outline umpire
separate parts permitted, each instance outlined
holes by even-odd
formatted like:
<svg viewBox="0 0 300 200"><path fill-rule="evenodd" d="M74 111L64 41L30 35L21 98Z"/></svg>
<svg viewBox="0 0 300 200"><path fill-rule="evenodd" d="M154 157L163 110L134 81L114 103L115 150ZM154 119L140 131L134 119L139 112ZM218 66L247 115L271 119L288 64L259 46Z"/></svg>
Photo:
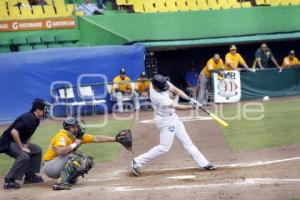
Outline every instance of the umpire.
<svg viewBox="0 0 300 200"><path fill-rule="evenodd" d="M31 137L40 123L40 118L46 118L49 112L50 106L47 101L40 99L35 99L32 104L31 110L21 115L13 122L9 128L5 130L0 139L0 153L5 153L11 157L16 159L13 165L10 170L5 177L4 189L20 189L20 184L15 180L22 180L25 174L24 183L25 184L39 183L43 182L43 178L35 174L40 172L41 161L42 153L42 149L38 145L29 143Z"/></svg>

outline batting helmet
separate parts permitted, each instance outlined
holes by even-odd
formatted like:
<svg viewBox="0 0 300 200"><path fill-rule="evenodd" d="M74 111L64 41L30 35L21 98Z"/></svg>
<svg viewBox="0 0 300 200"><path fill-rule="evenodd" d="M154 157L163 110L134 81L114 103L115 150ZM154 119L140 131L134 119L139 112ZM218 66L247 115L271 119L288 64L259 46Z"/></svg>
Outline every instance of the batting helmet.
<svg viewBox="0 0 300 200"><path fill-rule="evenodd" d="M166 91L168 90L170 86L169 86L167 78L162 75L158 74L154 76L152 82L153 86L157 88L162 91Z"/></svg>
<svg viewBox="0 0 300 200"><path fill-rule="evenodd" d="M67 130L68 129L72 127L78 127L80 126L79 122L76 118L72 117L68 117L63 123L63 128Z"/></svg>

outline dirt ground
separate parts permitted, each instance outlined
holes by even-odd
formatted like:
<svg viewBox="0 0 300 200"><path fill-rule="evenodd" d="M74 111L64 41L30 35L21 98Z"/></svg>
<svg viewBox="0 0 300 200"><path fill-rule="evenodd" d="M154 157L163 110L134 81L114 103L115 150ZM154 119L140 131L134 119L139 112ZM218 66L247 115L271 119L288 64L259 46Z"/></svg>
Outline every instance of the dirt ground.
<svg viewBox="0 0 300 200"><path fill-rule="evenodd" d="M184 122L187 130L196 145L209 161L219 166L218 170L209 172L199 169L176 140L171 151L144 167L140 177L133 177L130 172L130 162L134 156L146 151L158 143L159 139L158 131L153 123L142 123L143 120L150 120L154 115L149 112L142 112L133 129L134 137L134 153L123 150L116 160L110 163L98 164L84 179L80 179L79 183L74 186L71 191L52 191L51 186L55 181L45 178L46 182L39 185L22 185L22 189L14 191L8 191L0 190L0 200L7 200L37 200L70 199L74 200L79 199L91 200L102 199L136 199L140 200L155 199L203 199L207 200L228 199L283 200L293 199L300 196L300 156L300 145L293 145L284 147L237 153L232 152L217 125L212 120L192 120ZM180 117L187 117L189 113L179 112ZM0 178L0 184L3 184L3 178Z"/></svg>

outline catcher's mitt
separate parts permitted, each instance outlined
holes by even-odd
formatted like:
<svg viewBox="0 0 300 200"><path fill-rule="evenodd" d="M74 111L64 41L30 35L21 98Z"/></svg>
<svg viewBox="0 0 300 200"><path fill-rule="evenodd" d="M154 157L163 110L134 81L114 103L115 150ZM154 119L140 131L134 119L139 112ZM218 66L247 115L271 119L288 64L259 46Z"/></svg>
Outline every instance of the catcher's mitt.
<svg viewBox="0 0 300 200"><path fill-rule="evenodd" d="M132 149L132 137L131 130L129 129L125 129L120 131L119 132L115 137L116 141L117 142L123 145L127 150L131 151Z"/></svg>

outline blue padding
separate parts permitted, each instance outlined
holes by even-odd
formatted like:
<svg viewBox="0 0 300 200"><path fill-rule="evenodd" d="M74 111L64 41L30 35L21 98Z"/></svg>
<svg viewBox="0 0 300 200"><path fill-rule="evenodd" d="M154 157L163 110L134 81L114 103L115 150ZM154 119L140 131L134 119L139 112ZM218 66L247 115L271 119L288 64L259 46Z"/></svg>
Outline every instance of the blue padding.
<svg viewBox="0 0 300 200"><path fill-rule="evenodd" d="M77 80L80 75L85 74L104 74L110 82L118 74L120 68L125 68L130 78L136 80L141 72L144 70L144 47L141 43L129 46L115 46L93 47L68 48L48 49L26 52L20 52L0 55L0 123L11 121L20 114L30 109L32 100L37 97L46 99L49 101L53 101L50 95L50 85L55 81L67 81L74 85L77 85ZM84 78L82 82L85 84L93 84L103 82L103 80L96 78ZM95 87L96 94L104 91L105 87Z"/></svg>

